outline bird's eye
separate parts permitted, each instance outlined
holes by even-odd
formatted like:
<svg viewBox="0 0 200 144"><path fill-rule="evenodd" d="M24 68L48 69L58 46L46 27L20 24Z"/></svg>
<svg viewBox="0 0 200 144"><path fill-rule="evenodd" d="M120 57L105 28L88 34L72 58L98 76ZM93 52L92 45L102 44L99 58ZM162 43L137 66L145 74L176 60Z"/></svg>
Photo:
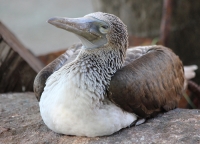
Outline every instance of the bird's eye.
<svg viewBox="0 0 200 144"><path fill-rule="evenodd" d="M105 34L109 31L109 27L106 25L102 25L102 27L101 25L99 29L101 33Z"/></svg>
<svg viewBox="0 0 200 144"><path fill-rule="evenodd" d="M105 29L108 29L108 26L104 25L100 26Z"/></svg>

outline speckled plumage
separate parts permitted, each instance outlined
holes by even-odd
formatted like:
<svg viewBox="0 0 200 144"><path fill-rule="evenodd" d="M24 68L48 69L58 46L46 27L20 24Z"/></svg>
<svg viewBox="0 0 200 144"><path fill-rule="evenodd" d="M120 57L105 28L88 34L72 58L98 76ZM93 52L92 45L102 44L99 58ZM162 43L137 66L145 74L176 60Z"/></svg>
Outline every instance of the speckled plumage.
<svg viewBox="0 0 200 144"><path fill-rule="evenodd" d="M118 57L116 56L121 54L116 50L106 47L108 48L101 48L97 50L88 50L82 49L76 59L76 60L64 66L58 71L55 72L54 77L51 74L51 79L49 79L47 85L56 79L57 83L59 78L63 76L61 75L66 75L72 72L75 74L79 75L77 81L78 82L80 82L78 86L78 88L87 90L89 94L88 93L88 97L92 97L94 99L99 99L103 100L106 93L106 89L110 83L111 77L117 70L117 69L121 68L122 64L123 64L122 60L119 55Z"/></svg>
<svg viewBox="0 0 200 144"><path fill-rule="evenodd" d="M111 78L116 71L122 67L128 43L127 38L127 31L125 26L118 18L111 15L111 16L109 21L113 20L112 24L110 23L111 30L108 35L108 43L102 47L93 49L86 49L82 48L76 58L72 61L68 63L63 63L62 67L49 76L46 82L46 85L42 94L40 102L40 109L41 115L46 125L55 132L71 135L86 136L92 137L97 136L109 135L121 129L130 125L136 118L135 114L125 112L108 100L106 91L110 83ZM101 20L104 20L105 18L103 13L95 13L97 14L89 15ZM122 33L116 33L115 28L119 30L120 28ZM117 23L120 27L116 27ZM123 38L119 39L121 35Z"/></svg>
<svg viewBox="0 0 200 144"><path fill-rule="evenodd" d="M111 29L107 36L108 42L107 44L109 45L113 45L113 48L119 48L120 51L121 49L124 55L125 53L125 52L128 47L128 36L127 27L119 18L114 15L106 13L98 12L94 13L92 13L85 16L85 17L89 16L94 17L100 20L104 21L108 23Z"/></svg>

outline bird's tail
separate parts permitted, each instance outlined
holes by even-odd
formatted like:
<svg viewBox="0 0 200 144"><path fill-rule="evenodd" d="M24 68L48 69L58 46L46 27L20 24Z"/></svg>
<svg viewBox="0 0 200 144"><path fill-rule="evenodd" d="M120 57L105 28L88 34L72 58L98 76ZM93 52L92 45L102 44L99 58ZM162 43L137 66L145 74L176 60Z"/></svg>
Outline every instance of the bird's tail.
<svg viewBox="0 0 200 144"><path fill-rule="evenodd" d="M196 65L192 65L188 66L184 66L184 73L185 77L184 88L186 89L188 84L188 80L189 80L195 77L196 75L195 70L199 69L198 68L198 66Z"/></svg>
<svg viewBox="0 0 200 144"><path fill-rule="evenodd" d="M198 68L198 66L196 65L192 65L188 66L184 66L185 76L186 80L189 80L195 77L196 75L195 70L199 69Z"/></svg>

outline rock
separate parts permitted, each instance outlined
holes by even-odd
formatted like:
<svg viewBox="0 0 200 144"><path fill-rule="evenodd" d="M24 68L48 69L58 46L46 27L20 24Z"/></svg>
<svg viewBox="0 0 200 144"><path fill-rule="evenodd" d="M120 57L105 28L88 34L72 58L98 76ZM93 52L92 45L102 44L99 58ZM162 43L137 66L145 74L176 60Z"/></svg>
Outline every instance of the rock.
<svg viewBox="0 0 200 144"><path fill-rule="evenodd" d="M138 126L124 129L110 136L91 138L84 137L68 136L55 133L47 128L43 122L40 116L38 103L33 93L13 93L9 94L0 94L0 143L8 144L23 143L29 144L36 143L54 143L77 144L81 143L88 144L102 144L106 143L115 144L113 143L119 144L124 143L122 144L144 143L144 144L148 143L168 143L166 144L181 143L194 144L200 143L200 110L178 109L162 114L153 119L149 119L146 123Z"/></svg>

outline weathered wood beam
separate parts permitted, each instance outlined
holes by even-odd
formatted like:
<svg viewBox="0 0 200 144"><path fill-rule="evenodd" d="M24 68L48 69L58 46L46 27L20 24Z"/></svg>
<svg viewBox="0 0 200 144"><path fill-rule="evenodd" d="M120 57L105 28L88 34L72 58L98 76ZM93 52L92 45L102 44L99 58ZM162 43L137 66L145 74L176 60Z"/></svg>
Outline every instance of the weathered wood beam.
<svg viewBox="0 0 200 144"><path fill-rule="evenodd" d="M0 22L0 34L5 42L16 52L33 68L36 72L39 72L43 66L43 64L23 45L21 43L14 35L14 34L9 31L7 27Z"/></svg>
<svg viewBox="0 0 200 144"><path fill-rule="evenodd" d="M173 0L164 0L163 7L162 17L160 31L160 39L162 44L166 46L168 46L169 37L171 25L171 21L172 9L172 4Z"/></svg>
<svg viewBox="0 0 200 144"><path fill-rule="evenodd" d="M13 34L0 22L0 93L11 92L34 91L33 90L33 82L36 75L43 67L43 65L31 52L27 50Z"/></svg>

